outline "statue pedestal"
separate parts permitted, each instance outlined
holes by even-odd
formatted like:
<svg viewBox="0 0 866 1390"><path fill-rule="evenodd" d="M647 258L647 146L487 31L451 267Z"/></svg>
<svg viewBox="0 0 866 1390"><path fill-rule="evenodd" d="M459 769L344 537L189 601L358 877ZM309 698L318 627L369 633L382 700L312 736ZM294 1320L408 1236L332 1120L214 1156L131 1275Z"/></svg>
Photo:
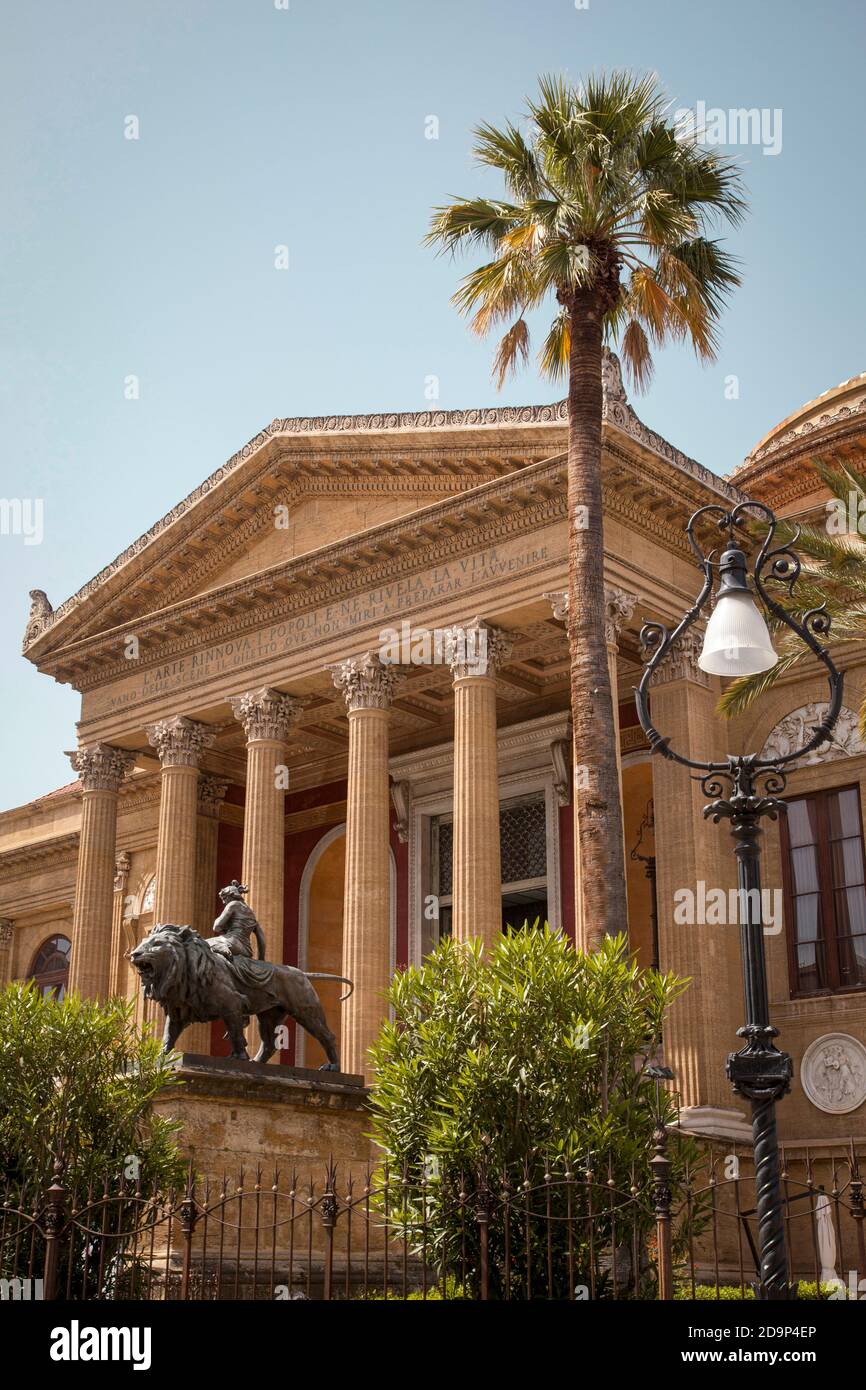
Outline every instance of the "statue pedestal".
<svg viewBox="0 0 866 1390"><path fill-rule="evenodd" d="M187 1054L177 1063L178 1084L164 1088L153 1104L154 1113L182 1121L178 1141L196 1173L194 1229L185 1236L177 1220L158 1242L169 1285L177 1281L186 1248L192 1289L199 1288L198 1297L235 1298L280 1298L317 1290L330 1277L341 1286L354 1282L354 1261L365 1258L360 1246L366 1183L376 1153L368 1135L371 1123L363 1077ZM384 1246L380 1231L373 1229L366 1259L380 1257Z"/></svg>
<svg viewBox="0 0 866 1390"><path fill-rule="evenodd" d="M295 1169L299 1180L323 1183L328 1162L332 1159L344 1179L349 1169L360 1178L372 1158L367 1093L362 1076L237 1061L194 1054L183 1054L177 1066L178 1085L167 1087L154 1102L155 1113L180 1119L183 1127L179 1137L182 1150L189 1155L199 1176L221 1183L224 1174L234 1181L242 1166L249 1175L262 1168L262 1183L271 1187L275 1165L286 1179Z"/></svg>

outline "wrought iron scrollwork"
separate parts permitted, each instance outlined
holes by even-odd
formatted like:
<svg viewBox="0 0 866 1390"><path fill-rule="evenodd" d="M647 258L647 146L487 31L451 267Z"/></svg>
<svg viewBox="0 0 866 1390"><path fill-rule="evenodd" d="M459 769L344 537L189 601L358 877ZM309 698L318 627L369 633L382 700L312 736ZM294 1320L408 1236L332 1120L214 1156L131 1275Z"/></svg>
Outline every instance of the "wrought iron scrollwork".
<svg viewBox="0 0 866 1390"><path fill-rule="evenodd" d="M831 621L825 605L810 609L798 619L766 587L778 583L792 599L802 566L794 547L801 531L798 526L791 540L776 547L774 543L779 523L773 512L761 502L747 501L728 511L719 505L708 505L695 512L687 525L687 537L703 575L703 584L695 601L672 631L660 620L645 623L639 638L648 658L635 697L639 720L652 752L694 770L710 800L704 814L718 821L723 815L733 819L746 812L776 818L786 781L782 765L792 764L830 739L842 707L843 679L822 640L830 635ZM827 714L800 749L766 760L756 755L730 756L723 762L705 762L686 757L671 746L671 740L656 728L649 713L649 692L654 675L710 603L717 566L718 546L705 554L695 536L699 521L711 516L720 532L726 532L732 544L737 530L745 527L752 516L763 521L767 529L752 569L754 589L765 609L777 622L795 633L823 665L828 676L829 698Z"/></svg>

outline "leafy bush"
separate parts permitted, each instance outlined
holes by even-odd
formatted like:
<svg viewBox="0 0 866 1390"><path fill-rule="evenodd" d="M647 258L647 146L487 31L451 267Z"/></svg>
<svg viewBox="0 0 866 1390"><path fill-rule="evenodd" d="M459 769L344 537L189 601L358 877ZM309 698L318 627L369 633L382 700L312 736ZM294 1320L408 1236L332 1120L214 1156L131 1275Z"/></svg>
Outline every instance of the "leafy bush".
<svg viewBox="0 0 866 1390"><path fill-rule="evenodd" d="M506 934L485 957L478 942L443 941L421 966L396 974L388 996L393 1012L372 1049L374 1134L392 1172L400 1177L400 1200L388 1216L415 1245L477 1285L479 1256L477 1224L465 1196L468 1185L516 1195L538 1189L553 1218L527 1221L505 1257L502 1203L489 1229L491 1279L496 1290L520 1293L528 1263L547 1260L547 1239L554 1231L557 1288L562 1292L566 1275L602 1290L616 1269L620 1294L628 1281L634 1292L649 1269L645 1240L652 1230L649 1159L658 1100L645 1068L658 1047L667 1010L686 982L636 967L624 938L608 939L594 955L575 951L567 938L546 928ZM622 1228L635 1217L640 1225L640 1272L630 1269L629 1235ZM670 1142L675 1184L691 1140ZM672 1100L663 1091L660 1102L665 1120L673 1119ZM593 1203L593 1240L588 1240L587 1212L580 1202ZM566 1252L569 1228L579 1247ZM620 1216L608 1213L614 1197ZM569 1203L570 1222L561 1220Z"/></svg>
<svg viewBox="0 0 866 1390"><path fill-rule="evenodd" d="M184 1180L185 1167L173 1138L180 1125L150 1112L151 1101L160 1089L174 1081L175 1075L158 1042L134 1027L132 1003L118 998L99 1003L68 994L62 1001L42 995L32 984L15 983L0 992L0 1168L11 1191L44 1190L50 1185L56 1157L63 1156L65 1186L83 1191L92 1182L100 1191L106 1178L120 1179L136 1172L145 1191L157 1191Z"/></svg>
<svg viewBox="0 0 866 1390"><path fill-rule="evenodd" d="M748 1284L744 1289L738 1285L720 1285L717 1291L715 1284L697 1284L692 1292L690 1283L677 1283L673 1297L677 1300L690 1301L747 1301L756 1299L754 1292ZM798 1284L797 1299L804 1301L822 1301L828 1299L834 1290L834 1286L830 1284L817 1285L814 1281L802 1281Z"/></svg>

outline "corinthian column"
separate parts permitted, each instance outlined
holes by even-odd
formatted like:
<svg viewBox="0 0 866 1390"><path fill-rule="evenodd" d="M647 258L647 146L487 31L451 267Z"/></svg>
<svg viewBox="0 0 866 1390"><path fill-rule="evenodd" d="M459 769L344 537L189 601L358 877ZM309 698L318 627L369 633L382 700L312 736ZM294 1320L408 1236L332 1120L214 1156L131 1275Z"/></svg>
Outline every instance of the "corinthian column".
<svg viewBox="0 0 866 1390"><path fill-rule="evenodd" d="M279 771L285 766L286 744L290 728L302 708L300 702L275 690L265 688L247 692L230 700L235 717L242 725L247 739L247 773L244 829L242 880L249 886L248 901L265 934L267 960L283 963L285 792L285 780Z"/></svg>
<svg viewBox="0 0 866 1390"><path fill-rule="evenodd" d="M378 1033L386 1011L384 996L390 981L390 917L388 712L395 674L371 652L362 657L349 659L331 668L335 686L344 693L348 715L349 736L346 848L343 924L343 973L354 982L354 993L342 1007L341 1065L344 1072L372 1076L367 1051Z"/></svg>
<svg viewBox="0 0 866 1390"><path fill-rule="evenodd" d="M154 924L193 925L196 911L196 846L198 803L199 760L204 749L212 745L216 733L203 724L183 716L174 716L147 727L148 742L156 749L161 765L160 809L158 830Z"/></svg>
<svg viewBox="0 0 866 1390"><path fill-rule="evenodd" d="M118 796L121 781L134 764L135 754L127 750L99 743L77 749L68 755L82 785L82 811L73 918L70 966L70 989L90 998L105 998L111 991L113 899L115 868L115 848Z"/></svg>
<svg viewBox="0 0 866 1390"><path fill-rule="evenodd" d="M454 695L454 771L453 902L452 933L456 940L479 937L487 950L493 947L500 936L502 924L500 826L496 730L495 669L510 653L511 641L502 631L476 617L469 625L449 629L447 650L453 677Z"/></svg>

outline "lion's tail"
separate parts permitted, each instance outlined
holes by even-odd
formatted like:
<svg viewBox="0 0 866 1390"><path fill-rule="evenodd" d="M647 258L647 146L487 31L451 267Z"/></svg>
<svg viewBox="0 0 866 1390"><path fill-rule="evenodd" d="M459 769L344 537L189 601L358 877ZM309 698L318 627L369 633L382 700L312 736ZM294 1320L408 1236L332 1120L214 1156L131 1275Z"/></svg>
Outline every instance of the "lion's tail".
<svg viewBox="0 0 866 1390"><path fill-rule="evenodd" d="M305 971L307 978L312 980L314 979L338 981L345 983L349 986L348 992L340 997L340 1002L343 1002L350 997L354 990L354 982L347 977L328 973L316 972L309 972Z"/></svg>

